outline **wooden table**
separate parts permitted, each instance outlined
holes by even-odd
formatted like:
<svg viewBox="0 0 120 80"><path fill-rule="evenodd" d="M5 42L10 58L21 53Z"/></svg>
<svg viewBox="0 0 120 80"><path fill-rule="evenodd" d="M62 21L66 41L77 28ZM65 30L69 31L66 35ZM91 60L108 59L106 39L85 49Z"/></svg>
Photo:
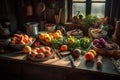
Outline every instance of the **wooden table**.
<svg viewBox="0 0 120 80"><path fill-rule="evenodd" d="M96 67L96 61L92 62L90 62L86 63L84 56L81 56L78 61L77 61L79 65L75 68L72 67L69 60L68 61L68 56L61 59L60 59L56 56L53 58L47 61L41 62L34 62L27 59L25 54L21 53L17 54L13 54L12 53L8 54L0 54L0 72L1 70L0 77L3 78L4 78L4 80L37 80L70 80L103 80L119 80L120 78L120 73L119 73L115 70L115 66L113 65L111 60L108 58L104 58L103 61L103 66L102 70L98 70Z"/></svg>

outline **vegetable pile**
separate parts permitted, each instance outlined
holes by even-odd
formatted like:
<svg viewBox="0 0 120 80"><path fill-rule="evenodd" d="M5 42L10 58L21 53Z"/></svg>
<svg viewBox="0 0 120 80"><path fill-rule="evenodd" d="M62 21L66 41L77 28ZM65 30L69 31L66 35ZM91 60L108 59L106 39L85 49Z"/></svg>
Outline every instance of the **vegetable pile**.
<svg viewBox="0 0 120 80"><path fill-rule="evenodd" d="M83 37L79 39L73 36L66 36L68 37L64 37L60 39L52 39L52 43L51 41L52 45L53 46L57 49L61 49L59 48L63 45L67 45L68 49L68 50L72 51L77 48L84 50L86 50L90 45L92 41L92 39L87 37Z"/></svg>

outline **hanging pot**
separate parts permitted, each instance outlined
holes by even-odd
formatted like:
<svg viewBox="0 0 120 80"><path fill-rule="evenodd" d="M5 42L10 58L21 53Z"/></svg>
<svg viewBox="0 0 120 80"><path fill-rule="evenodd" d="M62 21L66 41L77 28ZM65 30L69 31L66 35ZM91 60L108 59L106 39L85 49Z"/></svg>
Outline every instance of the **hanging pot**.
<svg viewBox="0 0 120 80"><path fill-rule="evenodd" d="M28 22L24 24L24 25L26 29L26 34L30 35L28 36L33 36L37 37L38 35L38 29L39 23L35 22Z"/></svg>
<svg viewBox="0 0 120 80"><path fill-rule="evenodd" d="M41 1L43 0L40 1L42 2L38 2L36 8L36 13L39 17L43 11L44 13L46 6L45 8L45 4Z"/></svg>

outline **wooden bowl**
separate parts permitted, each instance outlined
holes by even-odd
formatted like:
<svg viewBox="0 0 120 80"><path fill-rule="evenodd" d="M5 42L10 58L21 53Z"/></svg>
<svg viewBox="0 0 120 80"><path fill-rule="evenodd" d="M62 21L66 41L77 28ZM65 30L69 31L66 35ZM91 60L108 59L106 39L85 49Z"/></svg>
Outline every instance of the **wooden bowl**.
<svg viewBox="0 0 120 80"><path fill-rule="evenodd" d="M98 53L104 55L111 55L112 53L110 52L113 52L115 50L119 50L119 45L113 42L109 42L109 44L113 47L109 49L105 48L97 48L93 43L91 44L94 50Z"/></svg>
<svg viewBox="0 0 120 80"><path fill-rule="evenodd" d="M10 46L15 49L20 50L24 50L22 49L26 46L30 46L35 42L36 38L34 38L34 39L31 43L25 44L11 44L11 39L13 38L9 38L9 46Z"/></svg>
<svg viewBox="0 0 120 80"><path fill-rule="evenodd" d="M52 58L54 58L55 53L53 49L51 47L51 52L50 50L51 54L50 56L46 56L43 58L34 57L30 54L27 55L27 59L32 60L30 61L34 61L37 62L35 61L39 62L46 61Z"/></svg>

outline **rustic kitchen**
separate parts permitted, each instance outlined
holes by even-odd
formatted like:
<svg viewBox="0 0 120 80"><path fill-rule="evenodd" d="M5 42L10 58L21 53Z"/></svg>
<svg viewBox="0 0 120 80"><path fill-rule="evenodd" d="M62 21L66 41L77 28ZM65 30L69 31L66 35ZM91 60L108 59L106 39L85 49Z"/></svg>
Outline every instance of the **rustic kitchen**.
<svg viewBox="0 0 120 80"><path fill-rule="evenodd" d="M0 0L0 80L119 80L120 78L120 28L120 0Z"/></svg>

